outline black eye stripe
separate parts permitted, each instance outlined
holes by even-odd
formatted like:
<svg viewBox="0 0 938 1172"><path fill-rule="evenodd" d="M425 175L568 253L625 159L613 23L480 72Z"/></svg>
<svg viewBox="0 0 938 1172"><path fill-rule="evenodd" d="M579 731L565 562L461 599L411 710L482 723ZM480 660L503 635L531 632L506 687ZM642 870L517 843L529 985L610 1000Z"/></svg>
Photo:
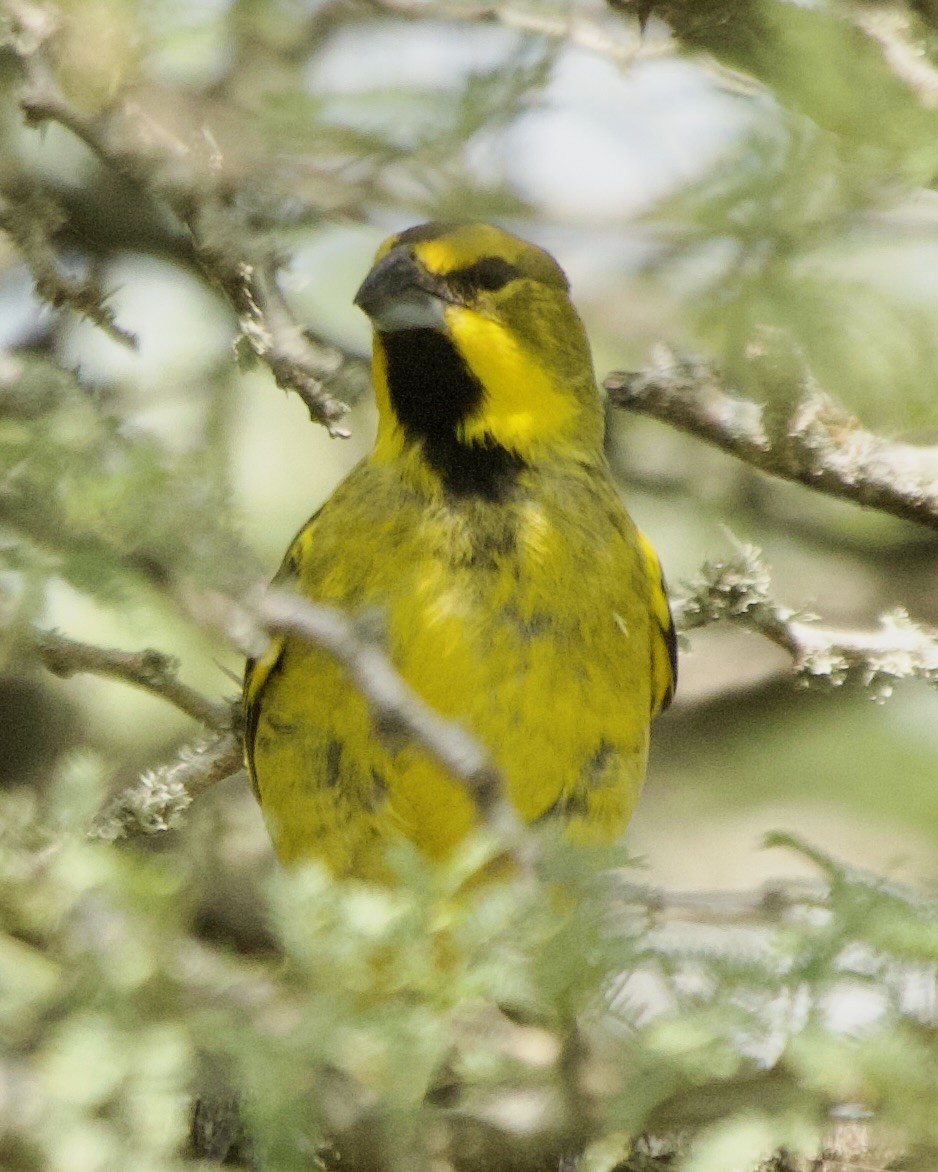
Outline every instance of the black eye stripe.
<svg viewBox="0 0 938 1172"><path fill-rule="evenodd" d="M466 267L447 273L444 279L447 285L458 292L472 292L481 290L495 291L503 287L510 281L520 276L520 271L512 264L497 256L487 256Z"/></svg>

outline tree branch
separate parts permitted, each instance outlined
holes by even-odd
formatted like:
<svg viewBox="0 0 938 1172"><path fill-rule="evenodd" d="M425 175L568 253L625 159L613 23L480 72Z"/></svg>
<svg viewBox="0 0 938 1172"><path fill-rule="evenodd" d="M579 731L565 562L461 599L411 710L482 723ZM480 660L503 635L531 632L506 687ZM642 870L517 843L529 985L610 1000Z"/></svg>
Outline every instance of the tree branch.
<svg viewBox="0 0 938 1172"><path fill-rule="evenodd" d="M938 686L938 632L912 621L906 612L898 609L882 616L877 631L837 631L814 625L815 617L781 605L771 598L769 573L756 546L740 545L734 558L705 563L698 578L688 584L691 593L674 601L676 622L681 630L687 631L725 620L759 633L792 655L795 674L807 683L824 681L834 687L855 680L880 700L888 698L899 680L916 679Z"/></svg>
<svg viewBox="0 0 938 1172"><path fill-rule="evenodd" d="M29 125L57 122L78 137L105 166L159 197L188 229L196 258L207 278L221 291L236 312L242 335L255 355L269 367L279 387L299 394L314 421L322 423L334 437L349 434L338 423L349 408L327 390L326 383L336 378L346 365L356 363L334 347L314 340L293 316L275 283L279 259L269 247L259 243L223 198L217 181L218 161L215 157L198 169L196 152L147 118L141 109L128 105L94 116L78 110L60 91L40 55L52 34L48 31L43 38L24 37L14 42L27 82L19 103Z"/></svg>
<svg viewBox="0 0 938 1172"><path fill-rule="evenodd" d="M333 437L348 438L349 432L337 425L349 406L329 395L323 384L338 375L343 368L356 362L331 347L312 342L308 332L295 320L277 281L275 265L269 261L265 272L246 261L238 261L233 270L217 267L207 270L226 295L238 314L241 333L255 355L268 365L278 385L285 390L297 393L309 410L311 419L323 423ZM201 255L202 263L206 269L205 256Z"/></svg>
<svg viewBox="0 0 938 1172"><path fill-rule="evenodd" d="M123 681L159 697L214 731L229 731L232 726L232 710L229 704L211 701L178 679L178 661L164 653L149 649L133 652L102 648L70 639L54 631L37 631L32 636L32 648L46 668L55 675L65 678L78 674L87 673Z"/></svg>
<svg viewBox="0 0 938 1172"><path fill-rule="evenodd" d="M184 812L198 795L243 768L243 748L240 732L226 731L214 738L183 750L173 763L148 771L104 806L89 830L89 837L106 841L159 833L174 828L179 822Z"/></svg>
<svg viewBox="0 0 938 1172"><path fill-rule="evenodd" d="M647 415L690 433L767 473L933 529L938 529L938 480L935 475L936 451L886 440L862 428L856 419L846 414L807 377L804 381L802 398L784 425L770 430L762 405L739 397L727 389L713 368L705 363L681 358L662 346L650 371L611 373L603 382L613 405Z"/></svg>
<svg viewBox="0 0 938 1172"><path fill-rule="evenodd" d="M92 276L74 277L62 271L52 240L55 233L62 225L65 216L52 199L35 191L11 189L13 184L5 183L0 198L0 228L8 234L32 276L37 296L55 309L67 305L80 316L88 319L116 341L132 349L136 349L137 337L117 322L113 309L107 303L108 294Z"/></svg>

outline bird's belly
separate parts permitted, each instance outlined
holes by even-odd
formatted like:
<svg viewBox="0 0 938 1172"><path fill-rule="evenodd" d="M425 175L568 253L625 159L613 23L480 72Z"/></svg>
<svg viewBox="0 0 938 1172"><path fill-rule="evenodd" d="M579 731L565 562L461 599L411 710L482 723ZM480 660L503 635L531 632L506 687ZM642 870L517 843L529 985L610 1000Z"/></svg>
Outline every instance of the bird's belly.
<svg viewBox="0 0 938 1172"><path fill-rule="evenodd" d="M650 705L646 650L629 649L611 613L607 622L550 619L530 608L504 607L496 598L473 598L460 590L421 592L419 587L390 607L387 634L388 654L401 674L434 709L460 723L480 739L504 779L511 802L526 822L554 813L565 819L578 840L608 841L620 834L633 810L644 777ZM289 643L269 689L255 741L255 769L265 814L281 859L321 856L336 874L381 875L381 841L402 832L430 858L445 857L473 826L476 810L464 785L441 769L418 745L375 731L364 699L339 666L317 649Z"/></svg>
<svg viewBox="0 0 938 1172"><path fill-rule="evenodd" d="M576 827L577 836L609 841L623 830L638 797L646 766L650 705L646 623L635 622L632 647L611 609L563 607L563 617L514 594L511 606L490 597L467 601L467 594L458 590L435 595L427 606L416 595L413 608L397 607L397 627L391 631L395 661L404 676L436 710L463 723L481 740L505 781L510 801L527 822L555 811ZM435 785L428 770L402 771L398 781L401 806L414 804L416 836L437 822L432 813L439 808L459 809L460 835L472 820L461 789L454 804L450 780L435 772L444 785Z"/></svg>

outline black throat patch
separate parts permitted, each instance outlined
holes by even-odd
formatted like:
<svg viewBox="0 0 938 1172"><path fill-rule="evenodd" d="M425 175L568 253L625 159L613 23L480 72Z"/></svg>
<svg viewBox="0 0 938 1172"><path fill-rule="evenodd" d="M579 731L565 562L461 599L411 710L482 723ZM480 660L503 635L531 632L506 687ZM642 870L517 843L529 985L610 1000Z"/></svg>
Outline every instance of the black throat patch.
<svg viewBox="0 0 938 1172"><path fill-rule="evenodd" d="M481 405L484 394L483 386L470 370L449 338L441 331L427 328L401 330L381 334L380 340L386 354L388 386L392 406L407 437L421 443L427 460L441 478L446 489L455 495L473 495L502 500L513 486L524 464L521 458L497 444L463 443L457 437L457 426Z"/></svg>

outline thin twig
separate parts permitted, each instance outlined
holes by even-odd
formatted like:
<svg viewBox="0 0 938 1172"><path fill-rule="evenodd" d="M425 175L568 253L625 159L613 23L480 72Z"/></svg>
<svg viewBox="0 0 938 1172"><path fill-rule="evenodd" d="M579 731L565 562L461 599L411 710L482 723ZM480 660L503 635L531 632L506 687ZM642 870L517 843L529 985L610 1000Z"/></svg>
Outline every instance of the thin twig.
<svg viewBox="0 0 938 1172"><path fill-rule="evenodd" d="M650 913L674 919L688 919L696 923L726 924L757 923L763 924L783 919L796 909L828 906L831 884L822 880L772 880L755 889L732 891L701 890L690 891L672 890L644 884L636 884L618 876L613 890L626 906L639 907Z"/></svg>
<svg viewBox="0 0 938 1172"><path fill-rule="evenodd" d="M769 573L756 546L739 545L733 557L705 563L697 579L688 584L690 593L674 601L675 620L681 630L688 631L720 621L728 621L763 635L791 655L795 672L804 682L822 681L836 687L852 679L860 682L879 701L890 696L897 681L914 678L938 686L938 632L915 622L901 608L881 616L877 631L839 631L817 626L812 615L784 606L771 598Z"/></svg>
<svg viewBox="0 0 938 1172"><path fill-rule="evenodd" d="M323 423L333 437L348 438L349 432L337 425L348 409L347 405L327 393L322 383L335 377L349 360L338 350L320 343L313 345L308 334L294 318L278 284L274 267L268 264L266 276L248 262L240 262L233 273L224 273L219 268L212 274L238 313L241 332L256 356L268 365L279 387L296 392L309 410L311 418Z"/></svg>
<svg viewBox="0 0 938 1172"><path fill-rule="evenodd" d="M603 381L613 405L648 415L696 436L767 473L808 486L830 496L844 499L938 530L938 451L884 439L864 429L807 379L800 402L785 425L770 433L762 406L731 393L708 364L683 359L662 347L653 369L639 372L615 372Z"/></svg>
<svg viewBox="0 0 938 1172"><path fill-rule="evenodd" d="M102 648L70 639L54 631L38 630L33 635L33 645L38 658L51 673L64 678L85 673L121 680L167 701L208 728L217 731L229 730L231 726L231 706L225 703L211 701L178 679L179 663L175 658L153 649L132 652Z"/></svg>

